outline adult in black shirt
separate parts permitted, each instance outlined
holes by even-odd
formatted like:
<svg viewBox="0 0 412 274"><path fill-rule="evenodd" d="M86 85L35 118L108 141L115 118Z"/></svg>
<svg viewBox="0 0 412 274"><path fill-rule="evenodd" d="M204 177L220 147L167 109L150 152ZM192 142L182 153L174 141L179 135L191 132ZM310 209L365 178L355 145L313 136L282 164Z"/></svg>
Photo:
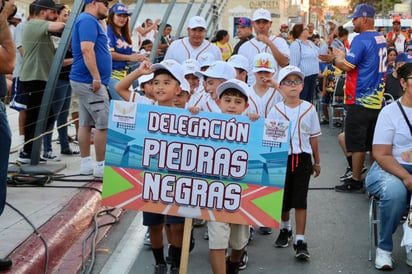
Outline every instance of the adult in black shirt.
<svg viewBox="0 0 412 274"><path fill-rule="evenodd" d="M234 55L238 54L238 51L241 45L247 41L248 41L254 37L253 34L252 23L250 18L246 17L241 17L239 18L238 18L235 24L237 28L237 36L240 40L234 47L232 55Z"/></svg>

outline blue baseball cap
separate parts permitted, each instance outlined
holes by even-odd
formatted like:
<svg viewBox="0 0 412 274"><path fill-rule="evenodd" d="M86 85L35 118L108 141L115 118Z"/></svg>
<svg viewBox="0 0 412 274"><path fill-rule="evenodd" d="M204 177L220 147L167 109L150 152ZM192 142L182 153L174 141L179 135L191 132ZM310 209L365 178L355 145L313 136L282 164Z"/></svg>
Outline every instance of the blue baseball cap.
<svg viewBox="0 0 412 274"><path fill-rule="evenodd" d="M366 4L360 4L355 7L355 12L354 10L353 14L349 15L348 18L354 18L363 17L374 18L375 14L375 8L370 5Z"/></svg>
<svg viewBox="0 0 412 274"><path fill-rule="evenodd" d="M128 8L125 4L121 3L117 3L111 7L109 11L110 13L119 14L117 15L123 14L130 15L132 14L128 12Z"/></svg>
<svg viewBox="0 0 412 274"><path fill-rule="evenodd" d="M411 55L407 53L402 53L398 54L395 60L395 63L401 62L410 63L412 62L412 55Z"/></svg>
<svg viewBox="0 0 412 274"><path fill-rule="evenodd" d="M242 17L238 18L235 24L235 25L245 27L251 28L252 26L251 19L250 19L247 17Z"/></svg>

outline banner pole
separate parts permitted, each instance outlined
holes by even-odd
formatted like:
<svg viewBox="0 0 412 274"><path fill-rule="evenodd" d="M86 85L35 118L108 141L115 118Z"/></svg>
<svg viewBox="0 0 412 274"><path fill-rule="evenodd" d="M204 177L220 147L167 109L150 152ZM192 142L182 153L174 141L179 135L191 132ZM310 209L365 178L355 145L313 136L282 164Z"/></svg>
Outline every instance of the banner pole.
<svg viewBox="0 0 412 274"><path fill-rule="evenodd" d="M189 251L191 238L192 222L192 218L185 218L184 229L181 258L179 270L179 274L187 274L189 255Z"/></svg>

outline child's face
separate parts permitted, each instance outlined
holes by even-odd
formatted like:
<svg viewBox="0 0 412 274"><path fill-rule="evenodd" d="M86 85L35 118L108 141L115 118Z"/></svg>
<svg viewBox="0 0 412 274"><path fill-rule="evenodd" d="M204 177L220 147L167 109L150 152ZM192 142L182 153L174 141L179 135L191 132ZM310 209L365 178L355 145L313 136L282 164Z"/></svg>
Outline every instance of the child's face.
<svg viewBox="0 0 412 274"><path fill-rule="evenodd" d="M188 74L184 76L186 77L185 78L188 82L190 86L191 92L192 93L193 93L195 89L199 87L200 81L200 79L193 74Z"/></svg>
<svg viewBox="0 0 412 274"><path fill-rule="evenodd" d="M256 83L260 85L266 85L267 81L267 79L273 78L274 74L274 73L269 72L265 71L258 71L260 72L255 72Z"/></svg>
<svg viewBox="0 0 412 274"><path fill-rule="evenodd" d="M243 70L241 70L237 68L235 68L236 72L236 79L240 80L241 81L246 82L247 72Z"/></svg>
<svg viewBox="0 0 412 274"><path fill-rule="evenodd" d="M159 74L153 79L154 91L159 105L169 106L173 106L173 101L175 96L180 93L181 89L179 84L178 81L174 79L171 75L165 74Z"/></svg>
<svg viewBox="0 0 412 274"><path fill-rule="evenodd" d="M144 46L143 45L144 50L148 51L149 53L152 49L153 45L154 44L150 43L148 44Z"/></svg>
<svg viewBox="0 0 412 274"><path fill-rule="evenodd" d="M185 108L187 102L189 101L190 97L189 93L185 91L183 91L181 92L175 96L173 101L175 106L176 107L181 108Z"/></svg>
<svg viewBox="0 0 412 274"><path fill-rule="evenodd" d="M142 86L141 84L141 89L144 93L146 97L155 101L156 101L156 95L154 91L154 89L153 80L149 80L151 81L145 82Z"/></svg>
<svg viewBox="0 0 412 274"><path fill-rule="evenodd" d="M216 90L219 85L225 81L224 79L214 78L207 77L204 82L205 90L206 92L210 94L210 95L213 100L217 99L217 95Z"/></svg>
<svg viewBox="0 0 412 274"><path fill-rule="evenodd" d="M284 97L293 98L298 97L299 99L299 95L303 88L303 80L297 75L291 74L286 77L286 78L282 80L279 86L279 89Z"/></svg>
<svg viewBox="0 0 412 274"><path fill-rule="evenodd" d="M223 114L224 113L231 114L240 115L247 109L248 105L248 104L245 99L239 96L223 94L219 99L217 102Z"/></svg>

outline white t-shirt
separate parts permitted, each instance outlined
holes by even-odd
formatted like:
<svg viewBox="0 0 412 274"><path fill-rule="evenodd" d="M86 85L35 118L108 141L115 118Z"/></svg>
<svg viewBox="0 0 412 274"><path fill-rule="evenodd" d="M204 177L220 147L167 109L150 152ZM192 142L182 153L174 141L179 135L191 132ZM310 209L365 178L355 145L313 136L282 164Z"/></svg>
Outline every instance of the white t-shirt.
<svg viewBox="0 0 412 274"><path fill-rule="evenodd" d="M250 87L249 98L249 107L247 111L247 113L252 113L259 114L260 117L266 118L271 109L278 103L284 100L283 99L283 98L279 91L273 88L269 88L263 96L261 97L257 95L253 87L251 89Z"/></svg>
<svg viewBox="0 0 412 274"><path fill-rule="evenodd" d="M374 133L373 144L392 145L392 156L401 164L412 165L412 134L396 102L393 102L382 109L379 114ZM402 106L411 124L412 124L412 108Z"/></svg>
<svg viewBox="0 0 412 274"><path fill-rule="evenodd" d="M238 54L242 55L247 58L249 62L248 77L248 83L251 87L255 84L255 77L253 71L252 72L254 58L258 53L265 52L272 53L269 47L264 43L256 40L256 37L242 44L242 46L239 49ZM272 42L282 54L289 58L290 54L290 50L288 45L285 39L271 35L269 38ZM278 79L277 78L278 73L280 69L279 63L278 65L276 61L276 70L275 74L274 79Z"/></svg>
<svg viewBox="0 0 412 274"><path fill-rule="evenodd" d="M165 55L165 59L173 59L181 64L188 59L193 59L198 60L198 57L203 53L207 52L214 56L216 61L222 60L221 51L214 45L205 39L202 44L198 48L193 48L189 42L189 38L186 37L181 39L173 41L169 47Z"/></svg>
<svg viewBox="0 0 412 274"><path fill-rule="evenodd" d="M290 133L291 134L290 139L291 139L289 151L289 155L294 154L299 154L304 152L312 155L312 150L309 139L321 135L319 120L315 109L313 105L306 101L301 100L301 104L293 108L286 106L283 101L276 104L269 113L267 118L287 122L291 122Z"/></svg>

